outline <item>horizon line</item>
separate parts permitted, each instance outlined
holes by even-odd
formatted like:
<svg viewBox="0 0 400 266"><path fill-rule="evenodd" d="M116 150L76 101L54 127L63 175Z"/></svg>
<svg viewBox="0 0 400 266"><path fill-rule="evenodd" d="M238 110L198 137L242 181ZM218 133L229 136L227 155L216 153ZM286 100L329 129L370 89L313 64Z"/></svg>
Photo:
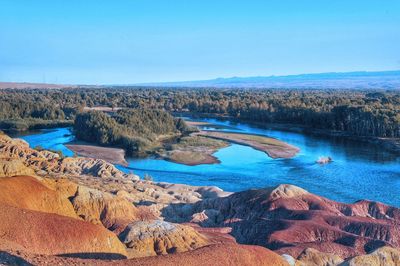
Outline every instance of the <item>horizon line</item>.
<svg viewBox="0 0 400 266"><path fill-rule="evenodd" d="M190 80L166 81L159 81L155 82L153 81L133 83L97 83L93 84L77 83L65 83L43 82L19 81L0 81L0 83L31 84L55 85L72 86L144 86L168 84L180 83L201 82L213 81L235 79L240 79L263 78L285 78L303 76L324 75L347 74L355 74L378 73L384 73L399 72L400 75L400 69L392 69L390 70L375 70L373 71L369 70L343 71L319 72L299 73L297 74L279 75L274 74L270 75L238 76L220 77L200 79Z"/></svg>

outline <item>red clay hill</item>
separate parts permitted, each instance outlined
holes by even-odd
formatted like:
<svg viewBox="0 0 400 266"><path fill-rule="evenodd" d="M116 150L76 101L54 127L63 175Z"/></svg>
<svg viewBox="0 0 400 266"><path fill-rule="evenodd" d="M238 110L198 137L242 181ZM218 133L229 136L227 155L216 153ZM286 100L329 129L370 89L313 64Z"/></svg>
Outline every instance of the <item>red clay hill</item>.
<svg viewBox="0 0 400 266"><path fill-rule="evenodd" d="M231 233L239 243L264 246L280 254L289 254L296 258L307 248L313 248L322 252L333 253L343 258L347 258L357 255L368 253L382 246L400 248L400 209L388 206L381 203L368 201L359 201L353 204L346 204L337 202L312 194L301 188L290 185L281 185L275 188L252 190L236 193L228 197L204 200L190 206L171 205L163 210L167 218L176 222L190 222L209 227L231 227Z"/></svg>

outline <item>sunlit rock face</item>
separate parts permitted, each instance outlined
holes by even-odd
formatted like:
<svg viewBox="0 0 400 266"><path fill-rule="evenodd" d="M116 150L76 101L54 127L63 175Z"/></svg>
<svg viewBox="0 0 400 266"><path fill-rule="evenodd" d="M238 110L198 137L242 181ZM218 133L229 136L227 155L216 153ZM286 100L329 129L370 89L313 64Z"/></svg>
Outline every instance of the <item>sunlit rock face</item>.
<svg viewBox="0 0 400 266"><path fill-rule="evenodd" d="M24 164L21 160L17 159L0 159L0 177L6 177L22 175L32 175L36 174L34 173L33 169L30 168L24 165Z"/></svg>
<svg viewBox="0 0 400 266"><path fill-rule="evenodd" d="M105 227L118 233L124 229L129 223L137 219L138 215L138 209L131 203L122 197L113 195L112 194L89 188L82 186L78 186L77 190L74 196L70 197L73 206L77 214L78 215L85 220L97 224L101 224Z"/></svg>
<svg viewBox="0 0 400 266"><path fill-rule="evenodd" d="M399 266L400 264L400 249L397 249L389 247L382 247L367 255L361 255L350 259L341 265L342 266L350 266L367 265L371 265L394 266Z"/></svg>
<svg viewBox="0 0 400 266"><path fill-rule="evenodd" d="M49 188L37 179L29 176L17 176L13 177L6 177L0 178L0 202L17 208L56 214L73 218L78 218L70 201L66 197L54 190Z"/></svg>
<svg viewBox="0 0 400 266"><path fill-rule="evenodd" d="M18 176L14 177L6 177L0 178L0 248L14 249L26 251L31 253L51 255L66 254L82 254L89 253L93 255L102 253L111 255L109 257L125 257L126 254L124 246L115 235L101 226L86 222L79 218L74 209L70 201L61 193L49 187L36 178L28 176Z"/></svg>
<svg viewBox="0 0 400 266"><path fill-rule="evenodd" d="M154 220L152 221L139 221L129 224L123 232L118 236L124 244L125 243L128 248L128 252L131 257L139 257L169 254L193 250L208 244L207 238L202 235L190 226L175 224L159 220Z"/></svg>

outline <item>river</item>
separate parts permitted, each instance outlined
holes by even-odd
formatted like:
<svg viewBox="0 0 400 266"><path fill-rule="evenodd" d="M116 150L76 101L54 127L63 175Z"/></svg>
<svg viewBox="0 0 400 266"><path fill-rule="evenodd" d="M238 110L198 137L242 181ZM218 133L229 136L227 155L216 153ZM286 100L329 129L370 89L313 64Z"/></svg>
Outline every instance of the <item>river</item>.
<svg viewBox="0 0 400 266"><path fill-rule="evenodd" d="M211 119L198 120L213 124L204 128L206 130L217 130L258 134L276 138L301 148L300 154L291 159L271 159L264 153L245 146L234 144L220 150L214 154L221 162L221 164L189 166L152 158L141 159L127 158L129 167L116 166L126 172L132 171L141 176L148 174L152 176L155 181L186 184L200 186L210 185L217 186L227 191L240 191L252 188L261 188L285 183L299 186L313 193L335 200L350 203L360 199L369 199L400 207L400 157L387 151L379 146L337 137L321 137L277 130L261 128L247 124ZM70 128L58 128L25 133L15 136L25 139L32 147L39 146L49 149L60 150L67 156L72 156L73 152L63 145L73 140L74 136ZM328 164L321 165L314 162L321 156L331 156L334 161Z"/></svg>

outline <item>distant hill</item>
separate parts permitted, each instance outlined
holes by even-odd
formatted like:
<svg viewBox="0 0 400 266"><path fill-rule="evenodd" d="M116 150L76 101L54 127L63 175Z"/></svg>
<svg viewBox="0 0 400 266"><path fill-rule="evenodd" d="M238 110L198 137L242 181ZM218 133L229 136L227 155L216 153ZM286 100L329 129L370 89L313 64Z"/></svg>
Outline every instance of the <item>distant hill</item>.
<svg viewBox="0 0 400 266"><path fill-rule="evenodd" d="M52 89L65 88L78 87L74 85L71 85L55 84L39 83L34 83L16 82L0 82L0 89L16 89L33 88L31 89L37 88L41 89L45 88Z"/></svg>
<svg viewBox="0 0 400 266"><path fill-rule="evenodd" d="M227 88L326 88L349 89L400 89L400 70L395 71L365 72L336 72L312 74L307 74L280 76L266 76L244 77L219 78L206 80L171 82L144 83L134 84L92 85L69 85L57 84L14 82L0 82L0 89L11 88L47 88L51 89L64 88L74 88L81 87L90 88L113 87L142 86L177 87L204 87Z"/></svg>
<svg viewBox="0 0 400 266"><path fill-rule="evenodd" d="M245 77L217 78L217 79L193 81L154 83L139 84L137 85L178 87L213 87L226 88L230 87L243 88L328 88L371 89L400 89L400 71L383 71L379 72L352 72L338 73L334 72L330 73L308 74L281 76L267 76Z"/></svg>

